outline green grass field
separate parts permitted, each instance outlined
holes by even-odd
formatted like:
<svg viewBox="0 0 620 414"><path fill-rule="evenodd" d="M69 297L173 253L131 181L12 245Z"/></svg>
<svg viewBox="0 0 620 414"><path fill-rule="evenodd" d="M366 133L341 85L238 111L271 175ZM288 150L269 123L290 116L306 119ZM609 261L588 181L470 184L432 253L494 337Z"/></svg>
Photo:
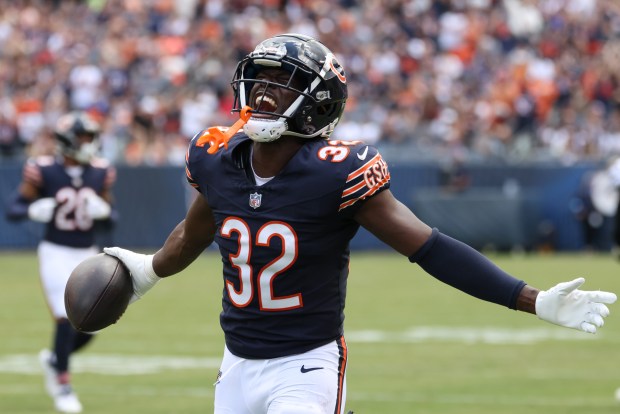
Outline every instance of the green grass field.
<svg viewBox="0 0 620 414"><path fill-rule="evenodd" d="M620 385L620 304L613 305L605 327L595 336L553 326L533 317L473 299L436 281L400 256L383 253L354 253L352 259L347 308L346 333L349 350L347 409L359 414L377 413L566 414L619 413L620 404L614 400L614 392ZM88 414L159 413L212 413L213 385L224 342L218 323L221 287L219 258L210 253L203 256L185 272L161 283L144 299L132 305L119 323L101 332L95 342L74 360L74 384ZM0 252L0 334L0 413L53 413L51 402L44 392L36 356L40 349L49 346L52 325L39 286L36 256L32 253ZM609 255L538 255L490 256L500 267L542 289L581 275L587 278L584 288L620 291L620 263Z"/></svg>

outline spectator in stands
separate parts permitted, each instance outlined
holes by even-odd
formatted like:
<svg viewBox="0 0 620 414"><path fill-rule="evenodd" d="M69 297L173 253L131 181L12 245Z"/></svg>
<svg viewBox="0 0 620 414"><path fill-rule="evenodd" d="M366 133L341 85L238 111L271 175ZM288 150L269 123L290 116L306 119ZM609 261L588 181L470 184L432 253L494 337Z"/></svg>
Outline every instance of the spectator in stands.
<svg viewBox="0 0 620 414"><path fill-rule="evenodd" d="M17 129L13 119L6 115L0 112L0 158L11 158L17 156L22 149L20 140L19 139Z"/></svg>
<svg viewBox="0 0 620 414"><path fill-rule="evenodd" d="M619 85L615 30L620 22L620 13L613 2L586 2L571 0L440 1L414 2L402 0L388 2L329 1L274 2L237 1L129 2L114 0L99 2L18 2L0 0L0 79L9 86L5 92L15 110L6 112L10 124L17 125L20 142L28 151L36 134L53 126L60 113L75 108L101 112L109 152L115 162L135 164L167 164L175 161L148 152L173 151L178 140L192 136L187 109L195 106L195 91L209 88L218 102L209 113L210 123L225 124L231 121L227 74L231 72L239 56L246 55L256 41L277 32L296 31L316 36L331 44L348 68L357 89L341 127L355 134L347 118L364 128L380 147L396 147L394 157L448 157L456 141L435 138L432 126L446 109L457 110L456 136L467 161L495 159L520 161L533 155L561 161L600 160L610 154L601 147L598 136L608 134L608 122L618 107ZM598 101L605 107L600 115L601 129L591 130L586 147L573 146L574 139L582 139L578 128L572 131L565 147L542 136L566 108L572 108L577 124L591 115L583 110ZM132 134L139 129L144 98L157 95L165 108L172 101L180 114L183 108L184 123L167 123L166 130L144 142L143 136ZM62 22L79 20L86 24L68 26ZM24 101L24 91L35 92ZM66 96L58 100L59 90ZM119 105L124 116L119 120Z"/></svg>

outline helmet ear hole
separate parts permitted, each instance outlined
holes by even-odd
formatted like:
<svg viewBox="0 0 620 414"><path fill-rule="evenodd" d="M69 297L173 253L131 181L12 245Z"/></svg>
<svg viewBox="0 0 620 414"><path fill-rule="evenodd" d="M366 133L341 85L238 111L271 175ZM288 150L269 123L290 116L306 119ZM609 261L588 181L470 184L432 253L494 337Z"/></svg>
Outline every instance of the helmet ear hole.
<svg viewBox="0 0 620 414"><path fill-rule="evenodd" d="M322 106L317 107L317 114L323 116L330 116L334 110L336 106L332 103L333 104L320 105Z"/></svg>

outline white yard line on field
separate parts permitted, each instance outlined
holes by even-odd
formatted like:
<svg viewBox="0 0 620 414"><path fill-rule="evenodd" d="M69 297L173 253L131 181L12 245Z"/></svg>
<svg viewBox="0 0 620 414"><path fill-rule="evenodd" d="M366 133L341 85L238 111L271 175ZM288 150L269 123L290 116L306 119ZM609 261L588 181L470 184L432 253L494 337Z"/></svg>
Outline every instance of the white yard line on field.
<svg viewBox="0 0 620 414"><path fill-rule="evenodd" d="M587 334L573 330L569 330L565 328L552 328L516 329L489 327L457 327L435 326L417 326L401 332L389 332L377 330L367 330L346 332L345 336L348 342L391 342L412 343L435 342L478 343L501 344L534 344L542 341L557 340L595 340L597 336Z"/></svg>
<svg viewBox="0 0 620 414"><path fill-rule="evenodd" d="M162 356L116 355L89 354L77 355L72 361L72 371L77 373L84 372L112 375L137 375L158 373L169 370L209 369L218 368L221 362L220 358L209 358ZM36 355L27 354L0 355L0 372L11 373L31 374L40 375L41 369Z"/></svg>
<svg viewBox="0 0 620 414"><path fill-rule="evenodd" d="M594 340L601 335L590 335L575 331L559 328L517 329L427 326L425 327L415 327L404 331L396 332L374 330L348 331L344 334L349 343L408 343L441 342L505 344L532 344L543 341ZM217 369L220 364L220 357L187 357L163 355L159 356L131 355L109 355L85 353L77 355L72 361L72 371L77 372L85 372L109 375L135 375L152 374L172 370ZM13 354L11 355L0 355L0 373L13 373L39 375L41 371L36 354Z"/></svg>
<svg viewBox="0 0 620 414"><path fill-rule="evenodd" d="M596 407L608 407L613 404L612 399L606 399L595 396L591 397L585 396L565 396L561 398L553 396L548 397L518 396L479 394L474 393L462 394L446 393L440 395L436 394L430 395L422 393L365 393L347 392L347 405L354 409L356 402L386 402L391 403L395 402L411 404L428 404L464 406L468 405L507 406L522 406L543 408L548 407L570 407L574 408L583 407L585 412L591 411Z"/></svg>

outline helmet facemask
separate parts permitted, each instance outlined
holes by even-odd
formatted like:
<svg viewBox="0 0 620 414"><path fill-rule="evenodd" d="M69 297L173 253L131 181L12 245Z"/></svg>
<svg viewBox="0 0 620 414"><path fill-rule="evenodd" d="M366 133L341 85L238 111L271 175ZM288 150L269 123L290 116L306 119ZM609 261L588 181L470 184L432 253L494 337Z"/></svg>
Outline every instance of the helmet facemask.
<svg viewBox="0 0 620 414"><path fill-rule="evenodd" d="M346 79L341 67L331 52L321 44L313 39L299 35L282 35L262 42L254 51L239 63L232 83L235 96L233 112L237 112L247 104L252 108L252 116L244 127L245 133L252 139L259 142L269 142L277 139L284 135L306 138L327 137L332 133L342 114L346 100ZM278 102L277 98L287 94L289 98L293 92L296 96L289 103ZM279 70L274 82L273 78L262 77L261 72ZM253 87L257 91L252 94Z"/></svg>
<svg viewBox="0 0 620 414"><path fill-rule="evenodd" d="M81 164L88 164L99 152L99 139L98 141L99 126L97 122L84 113L70 113L62 117L58 120L57 127L54 133L59 145L59 150L63 155L76 161Z"/></svg>

